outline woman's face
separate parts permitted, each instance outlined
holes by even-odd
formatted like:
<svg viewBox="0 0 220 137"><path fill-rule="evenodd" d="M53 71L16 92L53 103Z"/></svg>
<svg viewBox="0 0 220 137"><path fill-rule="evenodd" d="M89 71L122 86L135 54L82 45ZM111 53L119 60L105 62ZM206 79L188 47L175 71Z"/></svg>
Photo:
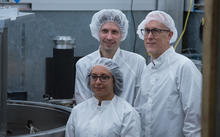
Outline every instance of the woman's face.
<svg viewBox="0 0 220 137"><path fill-rule="evenodd" d="M112 99L114 95L114 90L113 92L114 86L114 84L112 75L110 71L105 67L100 65L96 65L96 66L92 68L90 76L90 86L93 92L94 92L94 96L99 100L110 100Z"/></svg>

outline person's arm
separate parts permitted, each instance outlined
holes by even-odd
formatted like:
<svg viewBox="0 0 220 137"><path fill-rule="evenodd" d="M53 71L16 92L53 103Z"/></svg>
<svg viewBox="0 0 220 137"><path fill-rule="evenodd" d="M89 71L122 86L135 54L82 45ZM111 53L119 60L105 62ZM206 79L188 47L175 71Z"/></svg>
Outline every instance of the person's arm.
<svg viewBox="0 0 220 137"><path fill-rule="evenodd" d="M134 110L125 115L123 120L121 134L120 136L123 137L140 137L141 133L141 128L140 117L138 113L136 113L138 112Z"/></svg>
<svg viewBox="0 0 220 137"><path fill-rule="evenodd" d="M66 125L65 133L65 137L75 137L75 133L74 135L75 131L75 127L74 123L75 125L74 120L73 111L70 115Z"/></svg>
<svg viewBox="0 0 220 137"><path fill-rule="evenodd" d="M75 83L75 88L74 92L77 105L78 104L86 100L92 96L92 92L88 89L87 84L86 78L87 76L87 66L84 66L84 65L77 62L76 64L76 68Z"/></svg>
<svg viewBox="0 0 220 137"><path fill-rule="evenodd" d="M138 100L139 96L138 98L139 95L137 94L140 94L141 86L141 81L143 74L143 73L146 68L145 69L146 65L146 61L143 57L143 59L139 61L138 70L136 76L137 74L136 81L135 89L134 93L135 91L134 97L134 101L132 105L132 106L136 107L137 105L137 103L139 99Z"/></svg>
<svg viewBox="0 0 220 137"><path fill-rule="evenodd" d="M191 62L186 62L183 66L181 70L180 77L180 84L178 88L179 88L180 94L183 110L185 114L183 129L183 134L184 132L185 137L201 137L201 105L202 85L202 78L201 74L194 64Z"/></svg>

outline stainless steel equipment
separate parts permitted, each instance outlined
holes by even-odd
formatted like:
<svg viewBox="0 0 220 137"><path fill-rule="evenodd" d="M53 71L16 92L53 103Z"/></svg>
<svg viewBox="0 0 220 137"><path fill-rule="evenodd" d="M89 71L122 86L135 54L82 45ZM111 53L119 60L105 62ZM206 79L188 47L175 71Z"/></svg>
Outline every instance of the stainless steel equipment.
<svg viewBox="0 0 220 137"><path fill-rule="evenodd" d="M73 107L76 105L75 99L51 99L47 101L46 102L58 105L61 105L72 108Z"/></svg>
<svg viewBox="0 0 220 137"><path fill-rule="evenodd" d="M74 90L74 50L75 40L70 37L71 36L55 36L54 41L55 45L53 49L53 57L46 58L46 88L45 86L46 95L54 98L55 99L71 99L73 98Z"/></svg>
<svg viewBox="0 0 220 137"><path fill-rule="evenodd" d="M8 63L7 56L8 55L7 50L8 50L7 45L7 33L8 29L6 28L4 28L4 21L3 22L0 18L0 43L1 41L0 46L0 136L5 136L6 132L6 130L5 132L7 126L6 117L7 119L6 111L7 107L6 103L7 97L7 89L8 91L7 82L7 63Z"/></svg>
<svg viewBox="0 0 220 137"><path fill-rule="evenodd" d="M7 116L8 118L7 111L7 105L6 100L7 102L8 83L8 44L7 46L8 38L8 27L9 23L11 20L12 19L10 15L9 17L8 14L4 14L3 16L0 16L0 137L2 137L6 136L7 124ZM30 16L34 14L32 13L19 13L19 14L16 18L16 19L21 18L25 19L25 16ZM4 9L3 9L4 11L6 10ZM13 19L15 19L14 17ZM10 12L10 9L9 10Z"/></svg>
<svg viewBox="0 0 220 137"><path fill-rule="evenodd" d="M8 104L7 117L7 136L12 137L60 137L64 137L65 130L65 126L71 111L71 108L59 105L57 105L46 103L37 102L9 100L7 104Z"/></svg>
<svg viewBox="0 0 220 137"><path fill-rule="evenodd" d="M55 44L55 48L58 49L70 49L74 48L75 44L75 39L72 39L71 36L56 36L54 39Z"/></svg>

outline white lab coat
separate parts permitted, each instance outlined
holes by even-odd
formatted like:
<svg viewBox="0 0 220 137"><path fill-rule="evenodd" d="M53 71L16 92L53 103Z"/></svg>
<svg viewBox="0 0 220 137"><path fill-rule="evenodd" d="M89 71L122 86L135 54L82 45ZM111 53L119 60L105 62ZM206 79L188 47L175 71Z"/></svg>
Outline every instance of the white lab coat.
<svg viewBox="0 0 220 137"><path fill-rule="evenodd" d="M146 65L146 61L145 60L142 56L135 53L123 50L119 48L118 49L113 58L113 59L119 66L123 74L123 81L124 79L123 86L123 91L120 96L130 103L133 106L134 101L136 97L137 93L140 89L140 78L142 74L144 66ZM89 89L87 85L86 78L90 70L89 69L97 59L101 58L100 52L99 48L98 50L80 59L76 64L76 68L75 89L75 95L76 103L78 104L84 101L93 96L93 92Z"/></svg>
<svg viewBox="0 0 220 137"><path fill-rule="evenodd" d="M142 132L143 136L148 137L201 137L201 98L202 76L200 72L196 67L191 60L180 54L176 53L173 47L171 47L166 51L158 58L149 64L144 71L141 84L141 92L137 94L137 99L135 105L141 116L142 126Z"/></svg>
<svg viewBox="0 0 220 137"><path fill-rule="evenodd" d="M75 107L72 110L71 114L67 123L66 128L65 137L140 137L141 129L140 125L141 127L140 118L138 112L128 103L123 99L115 95L112 100L108 101L102 101L102 102L101 106L97 106L99 101L94 97L93 97L79 104Z"/></svg>

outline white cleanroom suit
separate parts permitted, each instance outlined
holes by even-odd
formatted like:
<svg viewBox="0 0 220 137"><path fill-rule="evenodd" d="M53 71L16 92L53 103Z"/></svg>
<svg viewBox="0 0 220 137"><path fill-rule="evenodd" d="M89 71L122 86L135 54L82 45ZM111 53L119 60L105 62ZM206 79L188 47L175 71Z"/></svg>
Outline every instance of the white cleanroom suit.
<svg viewBox="0 0 220 137"><path fill-rule="evenodd" d="M119 66L123 74L123 87L124 87L123 91L120 96L130 103L132 106L133 104L137 93L140 89L140 78L142 74L143 70L144 66L145 68L146 63L145 59L140 55L127 51L118 48L114 56L113 57L113 61L115 61ZM86 100L91 97L92 97L93 93L87 86L86 78L90 70L89 69L92 64L98 59L101 58L100 52L99 48L98 50L80 59L76 64L76 68L75 89L75 97L77 104L78 104Z"/></svg>
<svg viewBox="0 0 220 137"><path fill-rule="evenodd" d="M102 102L101 106L98 106L99 101L94 97L91 98L79 104L75 107L73 108L70 116L66 126L66 131L65 136L68 137L140 137L141 130L140 123L140 118L137 111L128 103L123 99L115 95L114 95L113 99L108 101L102 101Z"/></svg>
<svg viewBox="0 0 220 137"><path fill-rule="evenodd" d="M191 60L180 54L176 53L172 46L156 59L151 62L146 68L143 74L141 86L141 91L138 95L135 104L135 106L141 115L142 129L142 133L144 137L201 137L201 99L202 91L201 93L202 83L202 76L200 72L196 67Z"/></svg>

